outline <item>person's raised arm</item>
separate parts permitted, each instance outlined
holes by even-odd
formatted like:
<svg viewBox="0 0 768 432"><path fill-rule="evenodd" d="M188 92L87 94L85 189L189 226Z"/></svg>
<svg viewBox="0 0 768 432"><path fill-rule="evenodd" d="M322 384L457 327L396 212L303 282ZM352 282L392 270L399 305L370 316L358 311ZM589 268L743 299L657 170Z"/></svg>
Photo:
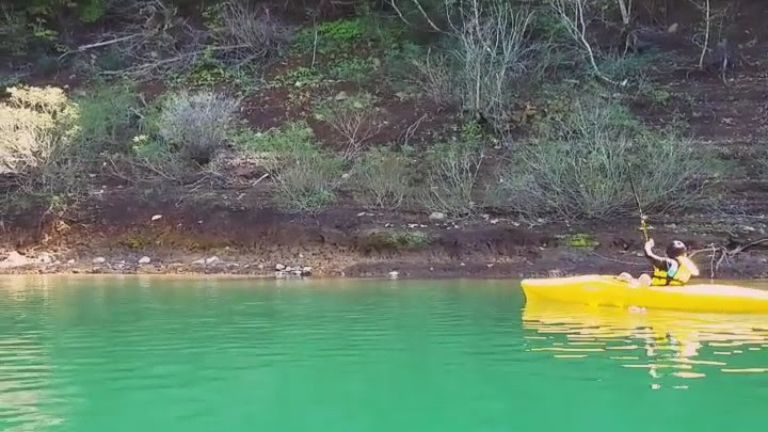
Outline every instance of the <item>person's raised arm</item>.
<svg viewBox="0 0 768 432"><path fill-rule="evenodd" d="M644 250L646 258L650 260L652 264L655 268L664 269L668 269L669 265L669 259L656 255L653 251L655 244L654 240L650 238L645 244Z"/></svg>

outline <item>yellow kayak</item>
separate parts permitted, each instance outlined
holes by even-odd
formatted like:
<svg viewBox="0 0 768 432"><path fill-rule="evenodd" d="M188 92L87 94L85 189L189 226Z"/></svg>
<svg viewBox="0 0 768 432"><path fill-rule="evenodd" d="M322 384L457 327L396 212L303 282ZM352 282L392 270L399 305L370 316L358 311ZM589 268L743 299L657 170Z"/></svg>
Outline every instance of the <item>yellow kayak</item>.
<svg viewBox="0 0 768 432"><path fill-rule="evenodd" d="M700 312L736 313L768 313L768 291L734 286L710 284L698 284L672 287L635 287L613 276L588 275L566 278L528 279L521 282L523 290L528 301L552 301L590 305L594 306L635 307Z"/></svg>

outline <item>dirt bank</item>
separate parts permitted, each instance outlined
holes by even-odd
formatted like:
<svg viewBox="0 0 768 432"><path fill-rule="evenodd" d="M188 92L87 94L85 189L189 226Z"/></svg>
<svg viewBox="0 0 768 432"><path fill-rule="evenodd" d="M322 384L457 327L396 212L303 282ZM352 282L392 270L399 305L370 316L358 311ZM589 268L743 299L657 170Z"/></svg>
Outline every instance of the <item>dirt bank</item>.
<svg viewBox="0 0 768 432"><path fill-rule="evenodd" d="M484 278L517 277L560 274L638 272L646 270L648 264L637 254L642 247L635 220L622 220L607 224L546 224L481 215L456 221L436 215L373 212L358 208L338 208L312 215L294 215L271 208L245 208L236 206L166 203L142 200L133 193L116 191L101 195L77 215L63 219L37 213L4 220L0 273L179 273L244 274L271 277L290 277L301 273L318 277ZM768 276L768 251L758 243L723 259L719 251L713 262L711 244L723 251L732 251L763 238L768 230L765 218L730 218L726 221L688 219L671 222L657 221L652 234L660 245L675 237L686 241L696 253L695 258L706 275L716 265L718 278L760 278Z"/></svg>

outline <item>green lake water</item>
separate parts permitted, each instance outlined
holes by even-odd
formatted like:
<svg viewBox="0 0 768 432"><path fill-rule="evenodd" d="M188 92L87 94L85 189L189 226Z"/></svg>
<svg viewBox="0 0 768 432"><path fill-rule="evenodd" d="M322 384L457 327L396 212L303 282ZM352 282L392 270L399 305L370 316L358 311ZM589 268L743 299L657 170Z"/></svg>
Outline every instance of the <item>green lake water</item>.
<svg viewBox="0 0 768 432"><path fill-rule="evenodd" d="M0 278L0 431L323 431L442 432L465 431L759 431L768 424L768 317L623 312L543 305L527 307L516 282L310 282L280 283L239 280L136 278Z"/></svg>

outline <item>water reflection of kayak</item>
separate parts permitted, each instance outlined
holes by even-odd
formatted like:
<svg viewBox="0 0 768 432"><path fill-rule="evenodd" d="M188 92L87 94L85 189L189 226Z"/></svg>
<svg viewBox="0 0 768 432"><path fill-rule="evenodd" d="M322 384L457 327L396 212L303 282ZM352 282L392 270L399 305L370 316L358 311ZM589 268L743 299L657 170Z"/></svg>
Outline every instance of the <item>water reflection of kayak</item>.
<svg viewBox="0 0 768 432"><path fill-rule="evenodd" d="M528 279L521 282L522 287L528 301L552 301L599 306L609 306L625 308L632 306L653 309L661 309L700 312L739 313L768 313L768 291L729 285L697 284L682 286L656 287L634 287L627 282L612 276L589 275L565 278L535 279Z"/></svg>
<svg viewBox="0 0 768 432"><path fill-rule="evenodd" d="M686 378L701 377L706 368L716 368L726 373L763 373L768 372L764 364L749 365L750 359L737 361L737 365L730 365L739 355L768 348L768 315L745 314L694 313L664 310L649 310L637 312L611 307L596 307L565 303L528 301L523 312L523 325L526 330L535 332L535 336L528 335L529 351L545 351L562 358L607 356L618 361L626 368L646 368L652 376L657 377L659 370L668 369L676 376Z"/></svg>

